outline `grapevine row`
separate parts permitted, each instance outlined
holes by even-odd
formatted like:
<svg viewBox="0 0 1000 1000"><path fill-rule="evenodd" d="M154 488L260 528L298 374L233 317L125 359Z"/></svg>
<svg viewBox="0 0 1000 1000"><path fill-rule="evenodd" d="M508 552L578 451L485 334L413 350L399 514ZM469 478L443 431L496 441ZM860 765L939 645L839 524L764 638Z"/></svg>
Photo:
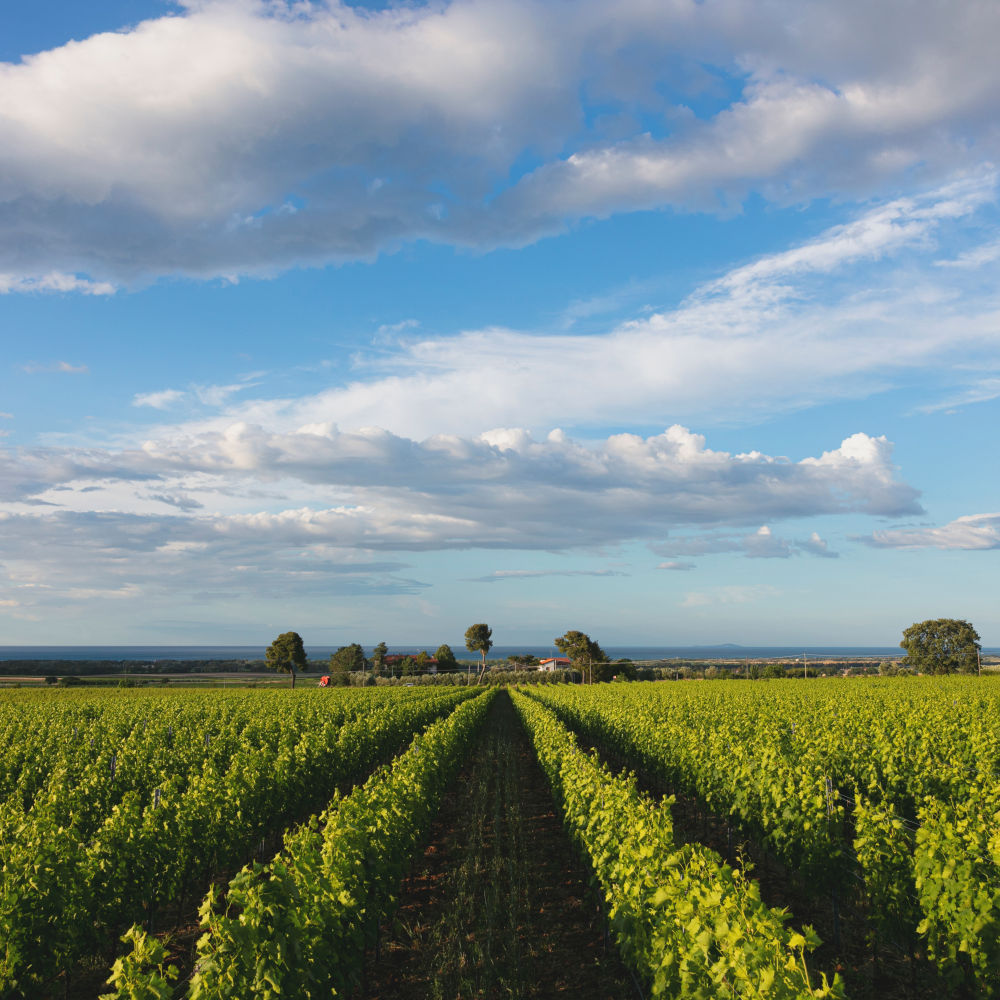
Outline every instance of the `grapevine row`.
<svg viewBox="0 0 1000 1000"><path fill-rule="evenodd" d="M786 925L787 915L763 905L757 885L723 862L714 852L696 845L675 845L668 799L658 805L637 791L634 780L619 778L580 750L575 740L550 710L522 693L514 693L515 705L529 732L572 837L589 859L607 902L610 925L624 959L633 967L655 998L668 996L789 998L844 997L841 979L812 985L805 953L820 942L809 927L798 933Z"/></svg>
<svg viewBox="0 0 1000 1000"><path fill-rule="evenodd" d="M1000 992L1000 787L994 776L998 743L996 686L972 689L967 678L908 685L810 686L812 702L791 684L768 684L765 693L709 690L679 696L661 687L641 704L632 691L562 691L539 694L575 730L658 779L664 786L703 800L713 811L735 817L756 839L815 886L834 891L853 870L863 879L876 935L910 943L921 937L930 957L955 984L973 978L987 996Z"/></svg>
<svg viewBox="0 0 1000 1000"><path fill-rule="evenodd" d="M204 934L199 942L196 972L182 994L191 1000L267 1000L278 997L343 996L360 983L365 951L374 945L380 922L394 909L395 894L416 846L425 835L446 788L464 757L494 694L489 691L464 702L447 717L430 727L388 768L377 771L367 782L286 837L283 849L270 864L248 866L231 881L224 900L212 889L200 909ZM133 950L117 962L110 981L115 988L103 1000L153 996L168 1000L177 993L176 970L164 964L163 946L135 927L126 937Z"/></svg>
<svg viewBox="0 0 1000 1000"><path fill-rule="evenodd" d="M77 786L52 784L47 796L38 795L28 813L7 802L0 824L0 993L41 993L54 974L69 968L83 956L106 950L122 927L136 920L149 921L159 908L200 888L214 870L242 861L259 838L326 801L337 787L363 777L417 731L467 695L448 691L419 699L383 699L381 706L347 722L335 709L327 719L321 711L309 726L296 730L282 712L272 711L266 725L246 722L224 756L204 759L200 767L181 774L154 770L144 764L141 745L129 734L113 775L98 755ZM125 789L103 817L88 807L88 793L105 802L94 788L120 782ZM146 787L135 788L128 776L133 759ZM149 756L160 760L162 748L153 738L147 746ZM267 730L268 739L251 739L250 729Z"/></svg>

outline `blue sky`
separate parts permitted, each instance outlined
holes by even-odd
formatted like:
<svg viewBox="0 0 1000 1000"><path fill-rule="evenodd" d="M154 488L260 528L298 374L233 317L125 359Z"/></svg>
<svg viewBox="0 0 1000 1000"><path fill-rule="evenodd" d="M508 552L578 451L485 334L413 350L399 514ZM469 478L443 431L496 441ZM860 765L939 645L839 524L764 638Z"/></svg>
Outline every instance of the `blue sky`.
<svg viewBox="0 0 1000 1000"><path fill-rule="evenodd" d="M801 3L475 2L367 6L251 0L49 3L0 11L0 632L5 643L262 642L292 627L313 643L455 641L472 621L489 621L501 645L544 643L574 627L608 644L894 644L911 621L944 616L971 619L988 645L1000 645L995 585L1000 537L1000 477L995 462L1000 393L998 132L1000 7L972 2Z"/></svg>

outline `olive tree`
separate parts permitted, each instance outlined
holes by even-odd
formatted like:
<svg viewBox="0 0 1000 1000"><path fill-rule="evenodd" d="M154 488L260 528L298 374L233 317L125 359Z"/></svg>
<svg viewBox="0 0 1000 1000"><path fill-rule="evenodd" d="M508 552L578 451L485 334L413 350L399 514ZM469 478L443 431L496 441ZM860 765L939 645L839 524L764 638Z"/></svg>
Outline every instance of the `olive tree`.
<svg viewBox="0 0 1000 1000"><path fill-rule="evenodd" d="M269 670L291 674L291 687L295 688L296 669L303 671L308 670L308 664L302 640L299 634L295 632L287 632L279 635L268 647L266 651L266 664Z"/></svg>
<svg viewBox="0 0 1000 1000"><path fill-rule="evenodd" d="M979 635L968 621L954 619L934 619L915 623L904 630L900 646L908 653L902 663L923 673L942 674L957 672L974 673L978 668L980 649Z"/></svg>

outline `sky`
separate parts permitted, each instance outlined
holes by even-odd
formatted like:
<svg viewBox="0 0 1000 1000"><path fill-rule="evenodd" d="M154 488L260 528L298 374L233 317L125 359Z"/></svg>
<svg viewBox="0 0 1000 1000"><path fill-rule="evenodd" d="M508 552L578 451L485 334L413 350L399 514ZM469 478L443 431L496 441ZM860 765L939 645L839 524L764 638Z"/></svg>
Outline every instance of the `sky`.
<svg viewBox="0 0 1000 1000"><path fill-rule="evenodd" d="M945 616L971 620L987 645L999 646L1000 430L1000 6L992 0L617 0L463 0L362 5L320 0L41 0L0 10L0 644L258 643L293 628L310 644L459 642L468 624L489 622L498 645L541 644L574 627L608 645L773 644L895 645L910 622Z"/></svg>

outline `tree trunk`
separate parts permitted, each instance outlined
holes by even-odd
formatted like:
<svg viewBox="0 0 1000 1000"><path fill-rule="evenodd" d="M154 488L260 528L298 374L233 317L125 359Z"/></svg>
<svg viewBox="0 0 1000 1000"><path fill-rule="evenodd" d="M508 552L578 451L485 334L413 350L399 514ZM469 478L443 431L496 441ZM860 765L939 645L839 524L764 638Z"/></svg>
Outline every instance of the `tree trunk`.
<svg viewBox="0 0 1000 1000"><path fill-rule="evenodd" d="M295 686L296 675L294 670L295 669L291 670L291 686L293 690Z"/></svg>

